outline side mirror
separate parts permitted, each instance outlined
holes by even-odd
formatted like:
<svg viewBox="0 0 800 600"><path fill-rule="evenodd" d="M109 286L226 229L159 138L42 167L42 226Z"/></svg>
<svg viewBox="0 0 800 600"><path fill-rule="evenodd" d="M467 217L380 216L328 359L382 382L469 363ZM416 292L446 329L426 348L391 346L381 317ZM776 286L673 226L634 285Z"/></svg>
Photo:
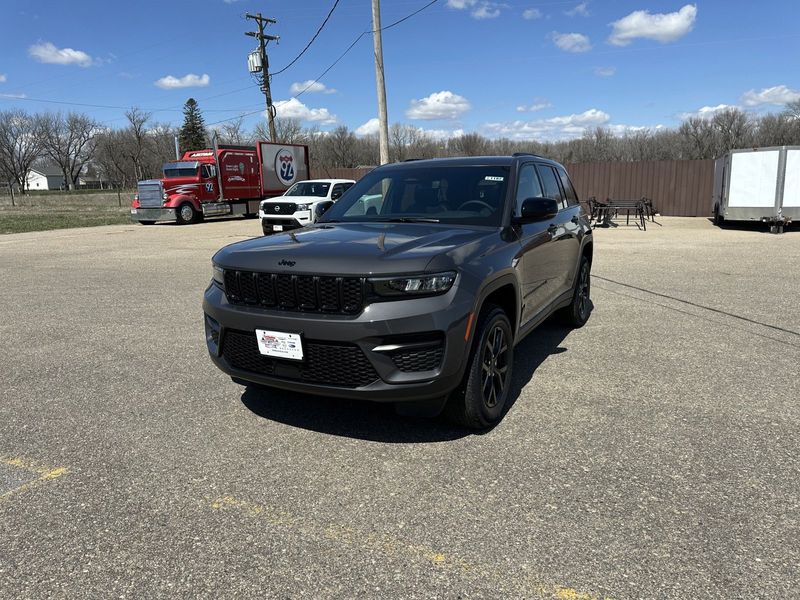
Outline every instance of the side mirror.
<svg viewBox="0 0 800 600"><path fill-rule="evenodd" d="M557 201L549 198L538 197L536 198L528 198L523 201L520 213L522 213L514 219L518 223L529 223L542 221L550 219L554 217L558 214L559 208Z"/></svg>

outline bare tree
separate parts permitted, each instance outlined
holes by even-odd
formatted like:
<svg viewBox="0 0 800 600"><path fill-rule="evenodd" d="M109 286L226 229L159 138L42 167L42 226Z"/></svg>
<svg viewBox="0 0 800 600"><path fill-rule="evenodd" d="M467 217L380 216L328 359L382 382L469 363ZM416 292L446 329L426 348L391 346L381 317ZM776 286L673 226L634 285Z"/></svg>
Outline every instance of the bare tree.
<svg viewBox="0 0 800 600"><path fill-rule="evenodd" d="M303 144L308 142L309 138L308 132L304 130L299 119L293 118L276 118L274 121L276 132L276 137L279 143L294 144ZM266 140L270 139L269 130L266 121L260 123L255 127L254 134L255 139Z"/></svg>
<svg viewBox="0 0 800 600"><path fill-rule="evenodd" d="M467 133L450 140L447 146L448 150L452 155L461 156L479 156L487 153L488 145L488 140L480 134L474 133Z"/></svg>
<svg viewBox="0 0 800 600"><path fill-rule="evenodd" d="M146 126L152 115L148 112L143 111L136 107L134 107L124 113L129 123L127 130L129 140L119 150L125 152L133 164L134 170L134 178L138 180L145 177L144 171L142 167L142 158L147 147L147 130Z"/></svg>
<svg viewBox="0 0 800 600"><path fill-rule="evenodd" d="M226 143L235 144L244 144L250 141L249 137L244 131L244 120L241 116L237 118L221 124L218 130L220 136Z"/></svg>
<svg viewBox="0 0 800 600"><path fill-rule="evenodd" d="M28 176L34 161L41 156L42 150L41 117L34 115L30 115L22 110L12 110L8 111L0 111L0 166L5 173L13 179L10 183L16 183L24 194Z"/></svg>
<svg viewBox="0 0 800 600"><path fill-rule="evenodd" d="M712 124L718 135L715 155L707 158L714 158L725 153L732 149L745 147L751 145L751 138L753 130L753 123L749 115L740 109L732 108L716 113L712 119Z"/></svg>
<svg viewBox="0 0 800 600"><path fill-rule="evenodd" d="M61 168L64 178L70 189L75 189L82 171L92 158L95 150L95 138L98 131L98 123L87 115L78 113L70 113L66 116L60 113L42 115L42 139L45 153Z"/></svg>

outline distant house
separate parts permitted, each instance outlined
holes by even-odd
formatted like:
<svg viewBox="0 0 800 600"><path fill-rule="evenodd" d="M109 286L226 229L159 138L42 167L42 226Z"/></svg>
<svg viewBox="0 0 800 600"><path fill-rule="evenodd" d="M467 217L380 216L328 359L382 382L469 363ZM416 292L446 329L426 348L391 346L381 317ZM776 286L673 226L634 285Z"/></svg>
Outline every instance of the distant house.
<svg viewBox="0 0 800 600"><path fill-rule="evenodd" d="M48 165L44 166L37 166L31 169L26 180L26 189L34 191L37 190L59 190L65 188L65 180L61 168L56 165Z"/></svg>
<svg viewBox="0 0 800 600"><path fill-rule="evenodd" d="M78 187L86 189L97 189L110 188L111 186L109 181L103 179L102 175L98 169L92 164L86 164L83 168L78 177Z"/></svg>

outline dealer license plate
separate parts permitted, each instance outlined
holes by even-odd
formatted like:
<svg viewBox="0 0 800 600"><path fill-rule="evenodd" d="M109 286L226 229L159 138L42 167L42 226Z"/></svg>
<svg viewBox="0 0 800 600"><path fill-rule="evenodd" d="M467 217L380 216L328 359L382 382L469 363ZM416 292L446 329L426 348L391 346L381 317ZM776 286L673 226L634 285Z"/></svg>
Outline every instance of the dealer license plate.
<svg viewBox="0 0 800 600"><path fill-rule="evenodd" d="M303 352L301 339L299 334L295 334L275 331L255 329L259 351L262 355L291 360L303 360Z"/></svg>

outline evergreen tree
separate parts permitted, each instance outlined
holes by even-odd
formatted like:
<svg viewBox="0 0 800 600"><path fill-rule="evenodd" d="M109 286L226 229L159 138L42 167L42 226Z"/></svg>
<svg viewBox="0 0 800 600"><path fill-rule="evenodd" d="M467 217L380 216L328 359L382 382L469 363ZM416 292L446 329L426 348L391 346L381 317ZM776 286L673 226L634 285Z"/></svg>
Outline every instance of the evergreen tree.
<svg viewBox="0 0 800 600"><path fill-rule="evenodd" d="M180 130L179 137L179 143L182 152L206 148L206 133L204 120L200 111L197 103L193 98L189 98L184 105L184 122Z"/></svg>

